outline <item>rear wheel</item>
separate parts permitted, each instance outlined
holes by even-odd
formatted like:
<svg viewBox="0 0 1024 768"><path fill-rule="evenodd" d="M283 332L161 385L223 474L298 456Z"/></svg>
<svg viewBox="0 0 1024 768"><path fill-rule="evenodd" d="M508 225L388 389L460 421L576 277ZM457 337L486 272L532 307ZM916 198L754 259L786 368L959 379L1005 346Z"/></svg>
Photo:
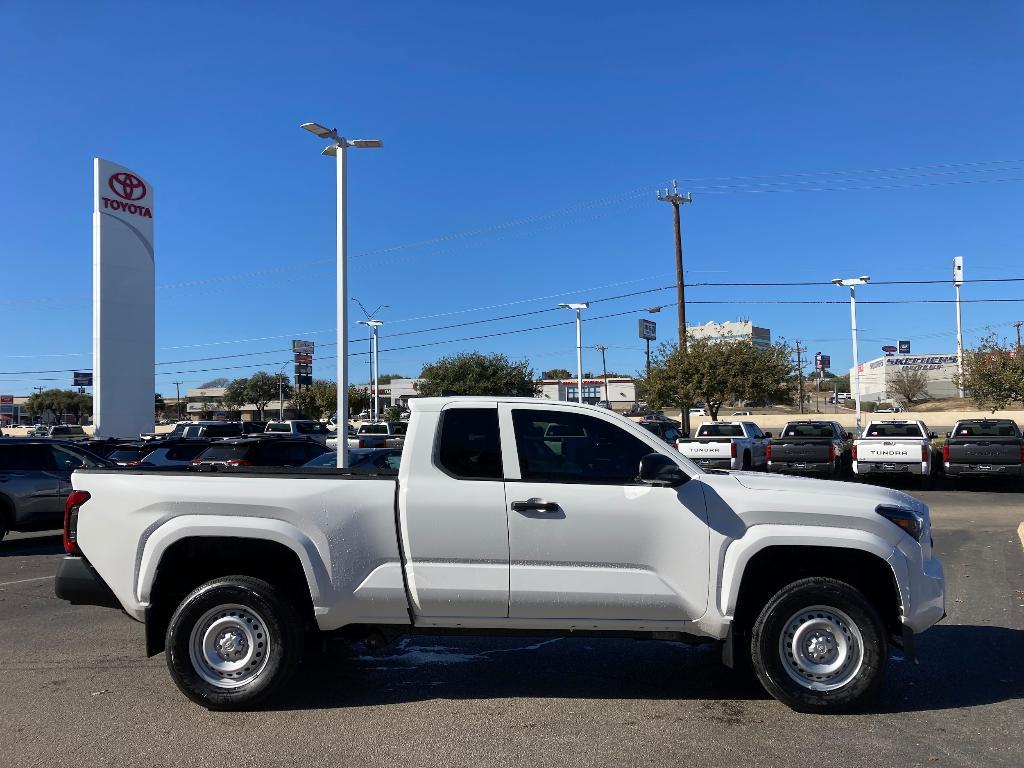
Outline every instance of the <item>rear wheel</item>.
<svg viewBox="0 0 1024 768"><path fill-rule="evenodd" d="M2 501L0 501L0 541L2 541L10 530L11 522L11 516L6 504Z"/></svg>
<svg viewBox="0 0 1024 768"><path fill-rule="evenodd" d="M264 700L282 687L292 675L302 656L303 642L302 622L291 603L281 591L265 581L245 576L232 576L217 579L200 586L183 600L172 616L166 634L167 661L171 677L186 696L209 709L228 710L249 708Z"/></svg>
<svg viewBox="0 0 1024 768"><path fill-rule="evenodd" d="M806 578L788 585L773 596L763 608L751 631L751 660L758 678L768 693L797 711L812 712L835 712L851 709L864 703L875 691L883 679L888 653L885 627L877 612L861 592L841 581L827 578Z"/></svg>
<svg viewBox="0 0 1024 768"><path fill-rule="evenodd" d="M742 470L747 471L751 470L752 466L751 455L749 451L744 451L742 461Z"/></svg>

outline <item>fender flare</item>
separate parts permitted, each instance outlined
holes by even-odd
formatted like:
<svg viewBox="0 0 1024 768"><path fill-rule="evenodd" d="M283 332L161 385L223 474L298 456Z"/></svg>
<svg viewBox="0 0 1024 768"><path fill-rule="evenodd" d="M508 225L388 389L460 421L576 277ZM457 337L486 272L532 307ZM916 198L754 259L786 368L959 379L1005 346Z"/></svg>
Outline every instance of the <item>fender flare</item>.
<svg viewBox="0 0 1024 768"><path fill-rule="evenodd" d="M846 528L815 527L788 525L757 525L748 529L743 538L734 540L727 548L723 562L718 603L722 615L729 617L734 615L742 581L747 565L754 556L765 549L775 546L831 547L860 551L876 556L890 568L903 605L907 605L907 590L906 573L897 573L896 546L878 535L866 531Z"/></svg>
<svg viewBox="0 0 1024 768"><path fill-rule="evenodd" d="M322 598L331 591L330 572L313 540L296 526L280 520L256 517L212 515L182 515L159 523L147 532L139 559L135 589L137 598L142 606L148 606L159 563L169 546L184 539L196 537L222 537L264 540L282 544L296 554L302 567L316 614L323 613Z"/></svg>

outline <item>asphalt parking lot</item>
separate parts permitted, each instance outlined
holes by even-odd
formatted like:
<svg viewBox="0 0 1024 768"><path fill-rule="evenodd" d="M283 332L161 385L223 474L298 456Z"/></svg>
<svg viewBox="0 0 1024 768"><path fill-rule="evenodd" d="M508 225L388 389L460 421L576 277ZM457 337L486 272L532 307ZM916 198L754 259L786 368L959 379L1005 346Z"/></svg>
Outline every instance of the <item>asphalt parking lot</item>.
<svg viewBox="0 0 1024 768"><path fill-rule="evenodd" d="M588 639L410 639L380 651L338 657L329 662L307 662L287 694L259 713L211 713L188 702L169 681L163 656L143 658L143 627L111 609L70 606L54 598L52 577L62 543L56 533L14 534L0 546L0 766L212 766L271 765L542 766L649 765L1010 766L1024 766L1024 556L1017 529L1024 518L1024 493L945 491L915 492L932 507L937 550L945 565L949 618L918 638L919 665L894 658L886 686L870 711L859 715L820 716L796 714L719 665L716 650L664 643Z"/></svg>

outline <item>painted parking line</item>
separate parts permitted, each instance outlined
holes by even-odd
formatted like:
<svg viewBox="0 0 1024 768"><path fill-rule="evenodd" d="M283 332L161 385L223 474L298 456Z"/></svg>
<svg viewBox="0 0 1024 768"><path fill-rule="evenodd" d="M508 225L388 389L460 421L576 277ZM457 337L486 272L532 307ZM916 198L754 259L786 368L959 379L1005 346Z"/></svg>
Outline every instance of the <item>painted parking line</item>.
<svg viewBox="0 0 1024 768"><path fill-rule="evenodd" d="M39 581L45 580L54 579L55 575L31 578L0 583L0 588L8 586Z"/></svg>

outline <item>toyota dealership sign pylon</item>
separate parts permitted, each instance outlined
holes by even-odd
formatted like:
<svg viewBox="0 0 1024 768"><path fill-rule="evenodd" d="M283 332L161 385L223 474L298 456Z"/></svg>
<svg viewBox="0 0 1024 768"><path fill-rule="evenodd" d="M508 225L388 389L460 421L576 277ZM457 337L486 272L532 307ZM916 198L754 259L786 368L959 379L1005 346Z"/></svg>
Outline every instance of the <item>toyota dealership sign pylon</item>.
<svg viewBox="0 0 1024 768"><path fill-rule="evenodd" d="M153 186L133 171L103 159L94 158L93 262L93 415L97 437L133 437L152 430L154 425L155 360L155 268L153 238Z"/></svg>

